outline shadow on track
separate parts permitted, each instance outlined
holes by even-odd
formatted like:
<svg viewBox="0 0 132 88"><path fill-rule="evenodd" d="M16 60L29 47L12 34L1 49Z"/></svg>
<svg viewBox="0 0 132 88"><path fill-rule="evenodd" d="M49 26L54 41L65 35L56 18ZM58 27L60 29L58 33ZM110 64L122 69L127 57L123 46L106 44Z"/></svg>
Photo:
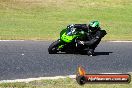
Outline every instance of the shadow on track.
<svg viewBox="0 0 132 88"><path fill-rule="evenodd" d="M114 53L112 52L95 52L95 55L94 56L107 55L111 54L109 53ZM77 55L76 54L82 55L86 55L88 54L83 54L70 52L64 53L66 52L63 52L59 53L61 52L57 53L58 54L73 54Z"/></svg>
<svg viewBox="0 0 132 88"><path fill-rule="evenodd" d="M112 52L95 52L95 56L104 55L109 55L110 53L114 53Z"/></svg>

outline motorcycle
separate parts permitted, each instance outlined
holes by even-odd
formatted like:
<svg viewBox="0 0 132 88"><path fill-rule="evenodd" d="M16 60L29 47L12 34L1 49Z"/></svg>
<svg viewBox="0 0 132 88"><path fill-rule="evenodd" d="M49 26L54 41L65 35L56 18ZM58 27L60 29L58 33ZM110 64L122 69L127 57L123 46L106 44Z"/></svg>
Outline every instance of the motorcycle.
<svg viewBox="0 0 132 88"><path fill-rule="evenodd" d="M78 52L82 50L82 47L79 48L77 42L77 40L83 40L84 39L86 35L84 31L79 29L77 29L73 27L68 27L64 29L60 32L60 38L51 44L48 49L49 54L55 54L59 52L63 52L70 53Z"/></svg>

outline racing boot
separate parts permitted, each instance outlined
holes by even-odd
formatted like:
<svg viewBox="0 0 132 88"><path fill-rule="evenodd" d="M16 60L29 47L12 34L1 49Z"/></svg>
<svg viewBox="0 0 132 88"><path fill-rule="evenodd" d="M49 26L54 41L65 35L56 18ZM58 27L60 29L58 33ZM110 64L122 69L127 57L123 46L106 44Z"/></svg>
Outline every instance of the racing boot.
<svg viewBox="0 0 132 88"><path fill-rule="evenodd" d="M94 56L95 54L93 49L89 49L87 52L87 55L90 56Z"/></svg>

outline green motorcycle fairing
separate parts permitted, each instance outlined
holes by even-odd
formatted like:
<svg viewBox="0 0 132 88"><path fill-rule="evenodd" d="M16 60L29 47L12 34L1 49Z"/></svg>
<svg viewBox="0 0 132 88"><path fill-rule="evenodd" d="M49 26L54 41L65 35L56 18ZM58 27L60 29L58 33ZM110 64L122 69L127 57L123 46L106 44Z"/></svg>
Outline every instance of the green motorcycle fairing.
<svg viewBox="0 0 132 88"><path fill-rule="evenodd" d="M61 40L62 40L67 43L69 43L73 41L73 38L74 40L77 36L78 35L69 36L65 33L61 36Z"/></svg>
<svg viewBox="0 0 132 88"><path fill-rule="evenodd" d="M63 47L65 43L69 43L73 41L74 39L83 37L84 36L84 32L76 29L66 29L68 28L64 29L60 32L60 40L61 44L58 46L59 49L63 48Z"/></svg>

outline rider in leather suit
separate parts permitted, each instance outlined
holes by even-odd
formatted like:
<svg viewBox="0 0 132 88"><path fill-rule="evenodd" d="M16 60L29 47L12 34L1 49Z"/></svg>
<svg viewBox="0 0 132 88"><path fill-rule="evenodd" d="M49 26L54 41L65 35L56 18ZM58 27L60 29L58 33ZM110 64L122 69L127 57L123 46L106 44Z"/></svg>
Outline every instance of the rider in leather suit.
<svg viewBox="0 0 132 88"><path fill-rule="evenodd" d="M83 46L87 46L87 48L85 48L86 52L89 56L91 56L95 55L94 52L95 49L100 42L103 37L107 34L105 30L101 30L100 26L98 21L93 21L88 24L75 24L74 25L73 24L74 28L84 30L82 31L86 32L86 39L84 40L78 40L77 43L78 45Z"/></svg>

